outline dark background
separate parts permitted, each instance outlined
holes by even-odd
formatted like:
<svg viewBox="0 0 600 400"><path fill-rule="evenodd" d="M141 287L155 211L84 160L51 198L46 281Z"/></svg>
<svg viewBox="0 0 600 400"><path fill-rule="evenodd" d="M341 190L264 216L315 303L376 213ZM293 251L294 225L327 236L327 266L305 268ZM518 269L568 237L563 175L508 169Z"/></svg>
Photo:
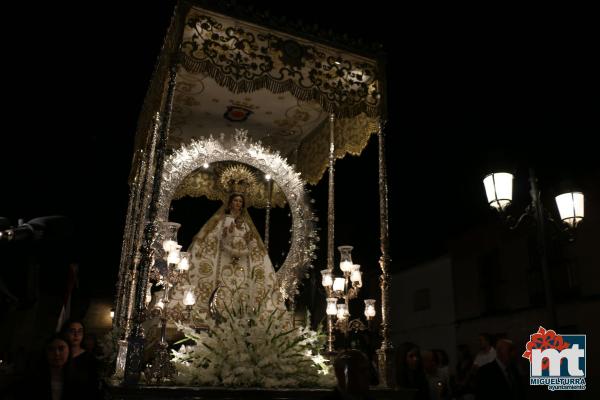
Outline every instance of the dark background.
<svg viewBox="0 0 600 400"><path fill-rule="evenodd" d="M597 44L598 28L591 24L591 11L582 9L531 9L498 5L488 9L452 6L413 8L383 0L364 3L304 1L300 2L256 2L258 8L382 44L388 55L389 122L386 129L390 198L390 230L394 271L444 253L447 241L496 217L487 207L481 179L491 165L506 162L517 171L516 202L527 202L527 166L536 166L546 201L552 210L554 187L566 176L587 186L600 176L596 141L599 130ZM172 0L147 2L48 3L15 7L4 14L14 22L3 26L4 48L3 132L0 141L1 174L0 215L13 221L57 214L69 216L75 225L76 237L47 264L46 286L61 286L64 275L52 272L71 256L81 259L82 284L92 296L106 296L114 292L128 197L128 178L137 120L173 6ZM379 226L377 178L377 146L374 137L361 158L349 157L338 162L336 180L336 244L354 244L356 261L368 269L377 268ZM318 212L326 221L326 180L312 190ZM325 227L320 240L326 244ZM321 257L317 270L326 264ZM586 208L599 207L587 201Z"/></svg>

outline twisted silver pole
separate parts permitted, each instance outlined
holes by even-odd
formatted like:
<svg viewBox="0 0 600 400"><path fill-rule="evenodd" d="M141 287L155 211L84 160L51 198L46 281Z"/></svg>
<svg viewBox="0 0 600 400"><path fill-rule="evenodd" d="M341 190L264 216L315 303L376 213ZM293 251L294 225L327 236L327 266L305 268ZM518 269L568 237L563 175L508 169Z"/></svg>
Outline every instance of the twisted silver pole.
<svg viewBox="0 0 600 400"><path fill-rule="evenodd" d="M164 109L159 138L156 149L156 159L155 178L153 183L151 200L149 206L149 222L145 228L144 235L144 240L141 252L141 258L135 294L134 319L128 346L124 380L126 384L138 384L143 365L144 335L141 323L143 318L145 303L146 285L153 256L152 245L159 228L157 220L159 198L161 186L161 179L163 172L171 116L176 83L178 64L174 61L169 70L169 79Z"/></svg>
<svg viewBox="0 0 600 400"><path fill-rule="evenodd" d="M264 242L267 253L268 253L269 249L270 223L271 202L272 200L272 180L268 178L267 183L267 201L265 221L265 240Z"/></svg>
<svg viewBox="0 0 600 400"><path fill-rule="evenodd" d="M334 171L335 153L334 155L335 147L334 137L335 121L335 116L332 112L329 117L330 127L329 158L329 170L328 193L328 231L327 254L327 269L333 270L334 266L334 224L335 220L334 197Z"/></svg>
<svg viewBox="0 0 600 400"><path fill-rule="evenodd" d="M390 257L389 252L388 209L388 194L385 149L385 137L381 121L378 131L379 175L380 215L380 244L381 254L380 261L381 273L380 278L381 300L381 331L382 341L380 349L377 351L380 380L380 384L385 387L394 387L395 383L393 347L389 337L390 303L389 298L391 278L389 272Z"/></svg>
<svg viewBox="0 0 600 400"><path fill-rule="evenodd" d="M334 353L335 352L334 348L333 329L333 316L331 315L327 315L328 329L328 340L327 351L330 355Z"/></svg>

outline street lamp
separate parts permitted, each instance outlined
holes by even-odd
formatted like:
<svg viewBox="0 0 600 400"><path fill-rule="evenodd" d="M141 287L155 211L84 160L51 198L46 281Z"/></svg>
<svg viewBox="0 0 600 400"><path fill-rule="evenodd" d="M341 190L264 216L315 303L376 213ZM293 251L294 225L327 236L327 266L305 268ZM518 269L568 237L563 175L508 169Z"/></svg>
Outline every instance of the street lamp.
<svg viewBox="0 0 600 400"><path fill-rule="evenodd" d="M550 323L557 328L557 320L548 267L545 226L546 221L556 223L549 215L542 205L541 196L534 170L529 168L529 176L531 203L527 207L524 213L512 224L512 217L506 212L512 201L513 175L507 172L490 173L483 180L489 206L503 215L507 220L511 221L510 230L516 229L524 219L529 218L534 219L537 230L537 248L539 252L543 278L546 304L550 317ZM580 223L584 216L584 195L580 192L569 192L556 196L556 202L564 228L559 230L568 232L569 241L573 240L572 230Z"/></svg>
<svg viewBox="0 0 600 400"><path fill-rule="evenodd" d="M569 193L563 193L555 198L561 219L564 222L574 229L584 216L584 195L580 192L571 192Z"/></svg>
<svg viewBox="0 0 600 400"><path fill-rule="evenodd" d="M498 173L492 173L486 176L483 181L489 205L501 212L506 210L506 209L510 204L512 200L512 193L513 175L505 172L500 172Z"/></svg>

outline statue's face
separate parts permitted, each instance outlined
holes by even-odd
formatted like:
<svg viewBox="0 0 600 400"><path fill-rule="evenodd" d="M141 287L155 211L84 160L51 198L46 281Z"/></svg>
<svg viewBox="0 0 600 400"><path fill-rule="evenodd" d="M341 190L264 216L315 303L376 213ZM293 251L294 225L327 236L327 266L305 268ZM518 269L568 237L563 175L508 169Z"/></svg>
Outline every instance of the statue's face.
<svg viewBox="0 0 600 400"><path fill-rule="evenodd" d="M232 198L230 204L230 209L233 211L239 211L242 209L244 201L242 197L240 196L236 196Z"/></svg>

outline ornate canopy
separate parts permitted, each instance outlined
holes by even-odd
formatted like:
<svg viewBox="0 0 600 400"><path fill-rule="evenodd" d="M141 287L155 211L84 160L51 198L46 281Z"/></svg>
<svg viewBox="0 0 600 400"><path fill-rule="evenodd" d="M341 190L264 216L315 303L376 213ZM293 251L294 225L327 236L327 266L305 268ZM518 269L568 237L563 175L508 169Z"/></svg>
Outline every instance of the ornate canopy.
<svg viewBox="0 0 600 400"><path fill-rule="evenodd" d="M304 38L301 33L292 34L258 25L245 19L233 18L199 6L194 2L180 2L174 17L144 107L139 126L137 145L141 150L148 139L152 114L162 104L168 65L175 55L180 63L172 110L168 147L174 149L200 138L223 133L232 136L236 128L247 130L251 138L278 152L296 166L305 181L313 184L319 181L327 167L329 146L329 114L335 115L335 156L341 158L347 153L357 155L361 153L372 133L376 132L382 108L381 69L375 56L369 57Z"/></svg>

